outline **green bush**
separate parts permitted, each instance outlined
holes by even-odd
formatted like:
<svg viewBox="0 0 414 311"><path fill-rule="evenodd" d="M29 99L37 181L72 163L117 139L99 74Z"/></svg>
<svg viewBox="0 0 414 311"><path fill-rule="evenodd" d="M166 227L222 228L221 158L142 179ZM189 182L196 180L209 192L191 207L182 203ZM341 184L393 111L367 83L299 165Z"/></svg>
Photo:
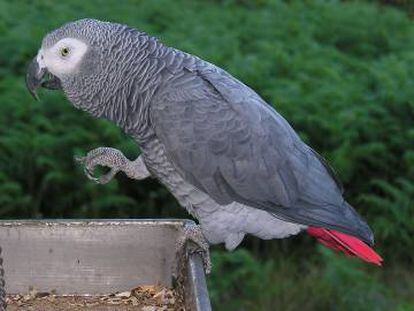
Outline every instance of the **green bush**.
<svg viewBox="0 0 414 311"><path fill-rule="evenodd" d="M324 155L337 171L346 188L345 196L374 228L379 252L385 256L385 267L380 271L317 249L310 239L301 237L283 241L261 242L251 238L244 244L248 250L240 250L234 253L216 252L213 259L215 269L210 281L210 290L217 310L271 310L273 305L282 310L348 310L409 310L414 308L413 256L414 154L414 25L405 11L367 1L315 1L237 0L192 1L188 0L128 1L10 1L0 0L0 216L4 218L85 217L188 217L166 190L153 180L134 182L121 175L107 186L98 186L89 181L73 160L73 156L83 154L94 147L105 145L122 149L131 159L140 154L137 146L113 125L103 120L94 120L85 113L75 110L59 93L42 91L40 102L34 102L25 89L23 80L27 63L35 55L44 33L70 20L92 17L126 23L160 37L164 42L200 56L224 68L253 88L289 120L306 142Z"/></svg>
<svg viewBox="0 0 414 311"><path fill-rule="evenodd" d="M413 274L401 278L397 271L389 272L399 279L399 293L389 289L381 278L381 273L375 268L366 265L358 260L340 256L321 246L318 250L319 259L309 259L306 263L294 256L287 254L267 261L258 260L245 250L237 250L233 253L218 251L213 252L212 258L214 263L212 275L209 279L210 296L216 309L223 310L328 310L408 310L412 309L413 298L410 294L414 285L412 281ZM404 288L405 284L411 288Z"/></svg>

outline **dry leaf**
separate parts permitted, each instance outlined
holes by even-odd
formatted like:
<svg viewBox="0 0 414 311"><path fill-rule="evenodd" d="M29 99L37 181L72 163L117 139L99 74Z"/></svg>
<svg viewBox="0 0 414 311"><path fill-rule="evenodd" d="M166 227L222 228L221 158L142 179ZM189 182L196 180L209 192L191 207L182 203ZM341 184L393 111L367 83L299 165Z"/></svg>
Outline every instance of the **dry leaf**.
<svg viewBox="0 0 414 311"><path fill-rule="evenodd" d="M125 292L120 292L115 294L116 297L125 298L129 298L131 295L131 291L123 291Z"/></svg>

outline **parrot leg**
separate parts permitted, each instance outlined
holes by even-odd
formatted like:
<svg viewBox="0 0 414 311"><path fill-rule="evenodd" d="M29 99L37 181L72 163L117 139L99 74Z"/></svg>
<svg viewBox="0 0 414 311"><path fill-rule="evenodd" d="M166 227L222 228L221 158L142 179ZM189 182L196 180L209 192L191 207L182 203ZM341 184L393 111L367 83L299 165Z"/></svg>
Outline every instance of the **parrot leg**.
<svg viewBox="0 0 414 311"><path fill-rule="evenodd" d="M140 180L150 176L151 174L147 169L142 157L140 155L135 161L131 161L124 156L122 152L116 149L107 147L99 147L88 152L88 154L84 157L75 157L76 161L84 165L84 171L88 178L100 184L106 184L120 171L124 172L129 178ZM93 174L95 167L99 165L110 168L109 172L97 178Z"/></svg>
<svg viewBox="0 0 414 311"><path fill-rule="evenodd" d="M183 227L184 232L183 236L178 239L176 245L176 250L178 254L181 254L187 247L188 253L200 253L202 257L204 266L205 273L208 274L211 272L211 262L209 248L209 244L203 234L199 225L193 224L185 224L184 229Z"/></svg>

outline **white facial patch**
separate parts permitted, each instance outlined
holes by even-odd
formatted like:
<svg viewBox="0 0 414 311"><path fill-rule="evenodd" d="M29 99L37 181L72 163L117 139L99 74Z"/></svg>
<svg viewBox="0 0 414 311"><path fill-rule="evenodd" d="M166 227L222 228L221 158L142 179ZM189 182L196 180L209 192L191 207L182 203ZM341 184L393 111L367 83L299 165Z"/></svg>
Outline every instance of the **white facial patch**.
<svg viewBox="0 0 414 311"><path fill-rule="evenodd" d="M39 52L37 56L37 60L40 67L46 67L48 71L59 78L66 74L75 72L83 57L87 50L87 45L83 42L77 39L71 38L64 38L58 42L50 48L46 49L42 48Z"/></svg>

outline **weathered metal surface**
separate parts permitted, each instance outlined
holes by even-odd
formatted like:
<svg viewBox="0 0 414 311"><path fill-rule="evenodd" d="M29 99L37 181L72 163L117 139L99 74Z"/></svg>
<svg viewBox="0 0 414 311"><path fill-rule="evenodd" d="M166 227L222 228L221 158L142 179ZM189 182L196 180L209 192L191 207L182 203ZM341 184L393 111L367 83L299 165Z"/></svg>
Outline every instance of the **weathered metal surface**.
<svg viewBox="0 0 414 311"><path fill-rule="evenodd" d="M176 262L175 244L182 231L185 220L92 220L77 221L51 220L49 221L0 221L0 241L3 251L6 287L6 291L13 294L27 292L31 286L40 291L55 291L59 294L74 294L87 295L108 293L130 289L138 285L158 283L170 287ZM185 303L192 310L206 311L211 310L202 266L194 256L200 255L191 255L188 264L188 279L193 280L186 285L185 291L190 294L191 303Z"/></svg>
<svg viewBox="0 0 414 311"><path fill-rule="evenodd" d="M191 306L192 310L196 310L211 311L211 307L209 298L208 293L206 281L204 273L203 261L200 255L196 253L197 254L190 254L187 264L188 274L187 272L186 286L187 290L185 294L186 294L186 302L187 306Z"/></svg>
<svg viewBox="0 0 414 311"><path fill-rule="evenodd" d="M6 299L5 284L4 277L3 260L1 256L1 254L2 250L0 246L0 311L5 311L6 309Z"/></svg>

